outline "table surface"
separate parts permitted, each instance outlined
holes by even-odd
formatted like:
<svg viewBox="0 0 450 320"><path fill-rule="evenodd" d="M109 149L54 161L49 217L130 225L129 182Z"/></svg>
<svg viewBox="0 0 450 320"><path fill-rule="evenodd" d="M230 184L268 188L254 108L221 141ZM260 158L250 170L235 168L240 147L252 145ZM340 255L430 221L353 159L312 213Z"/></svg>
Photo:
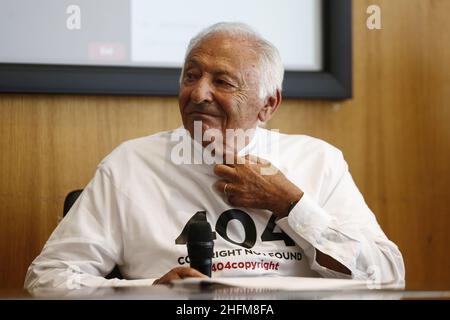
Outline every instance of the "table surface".
<svg viewBox="0 0 450 320"><path fill-rule="evenodd" d="M398 290L339 290L299 291L274 290L237 287L215 286L211 286L207 288L173 288L166 286L149 286L145 287L91 288L86 288L75 290L48 290L50 289L36 291L31 293L23 289L0 289L0 299L95 299L118 300L231 300L331 300L335 299L350 300L404 300L427 299L439 299L450 300L450 291L420 291Z"/></svg>

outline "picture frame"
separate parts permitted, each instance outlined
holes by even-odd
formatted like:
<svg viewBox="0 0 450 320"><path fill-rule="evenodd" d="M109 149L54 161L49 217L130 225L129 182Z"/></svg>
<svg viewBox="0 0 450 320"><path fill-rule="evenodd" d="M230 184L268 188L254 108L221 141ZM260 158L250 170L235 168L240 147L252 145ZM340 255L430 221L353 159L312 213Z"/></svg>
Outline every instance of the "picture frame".
<svg viewBox="0 0 450 320"><path fill-rule="evenodd" d="M0 63L0 92L19 93L54 93L77 94L122 95L177 96L179 88L178 80L180 75L180 68L125 67L117 66L100 66L24 64ZM352 0L323 0L323 69L319 71L286 71L283 86L283 97L290 99L328 99L337 100L352 98Z"/></svg>

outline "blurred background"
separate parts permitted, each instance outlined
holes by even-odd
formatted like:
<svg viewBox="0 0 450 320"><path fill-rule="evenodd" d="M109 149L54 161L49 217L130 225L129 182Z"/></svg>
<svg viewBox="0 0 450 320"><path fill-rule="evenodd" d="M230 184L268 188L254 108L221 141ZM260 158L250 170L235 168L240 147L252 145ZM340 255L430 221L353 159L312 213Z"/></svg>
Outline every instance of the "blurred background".
<svg viewBox="0 0 450 320"><path fill-rule="evenodd" d="M285 99L275 117L268 126L286 133L311 135L326 140L342 150L349 164L352 175L387 236L399 246L406 264L406 284L408 289L450 289L450 207L448 203L450 196L450 58L449 18L450 0L353 0L353 99L340 101ZM62 216L64 196L71 190L84 187L92 177L98 163L122 141L174 128L181 125L176 97L76 95L2 93L0 100L0 288L21 287L29 264L37 255ZM382 30L369 30L366 25L368 5L378 5L382 11Z"/></svg>

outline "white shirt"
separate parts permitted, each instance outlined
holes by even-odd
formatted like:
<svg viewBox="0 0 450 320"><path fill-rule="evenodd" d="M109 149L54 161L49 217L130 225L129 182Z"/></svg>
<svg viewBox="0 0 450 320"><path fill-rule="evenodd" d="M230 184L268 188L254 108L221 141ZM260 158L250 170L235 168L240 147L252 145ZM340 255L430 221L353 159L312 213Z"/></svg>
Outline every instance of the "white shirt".
<svg viewBox="0 0 450 320"><path fill-rule="evenodd" d="M302 135L287 135L258 128L252 142L239 154L250 153L270 161L305 193L287 217L274 222L274 216L270 211L245 208L233 208L212 186L219 179L213 172L214 164L179 164L173 161L173 152L180 143L173 137L190 137L185 129L178 129L124 142L99 164L95 175L71 209L52 234L40 254L29 267L25 281L26 288L66 288L131 285L148 285L176 266L188 266L186 246L180 235L188 222L193 216L206 218L216 233L212 277L268 275L266 276L298 276L367 279L383 282L404 282L404 263L397 246L386 237L353 181L341 152L334 147L318 139ZM320 266L315 259L315 248L332 257L352 271L350 276ZM103 278L117 264L126 280ZM267 149L269 141L278 141L278 150ZM193 153L202 152L202 148L194 146Z"/></svg>

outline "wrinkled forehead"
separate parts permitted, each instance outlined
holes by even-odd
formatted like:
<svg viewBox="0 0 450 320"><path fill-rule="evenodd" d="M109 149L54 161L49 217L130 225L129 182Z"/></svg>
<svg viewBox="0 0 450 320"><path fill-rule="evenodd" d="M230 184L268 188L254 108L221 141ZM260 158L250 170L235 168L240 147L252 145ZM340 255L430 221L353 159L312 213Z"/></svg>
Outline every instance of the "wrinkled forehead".
<svg viewBox="0 0 450 320"><path fill-rule="evenodd" d="M245 73L256 71L258 66L259 56L256 49L256 42L254 40L240 36L234 36L223 34L216 34L208 36L194 47L186 58L185 65L186 65L193 61L206 65L217 65L224 69L229 69L236 72Z"/></svg>

